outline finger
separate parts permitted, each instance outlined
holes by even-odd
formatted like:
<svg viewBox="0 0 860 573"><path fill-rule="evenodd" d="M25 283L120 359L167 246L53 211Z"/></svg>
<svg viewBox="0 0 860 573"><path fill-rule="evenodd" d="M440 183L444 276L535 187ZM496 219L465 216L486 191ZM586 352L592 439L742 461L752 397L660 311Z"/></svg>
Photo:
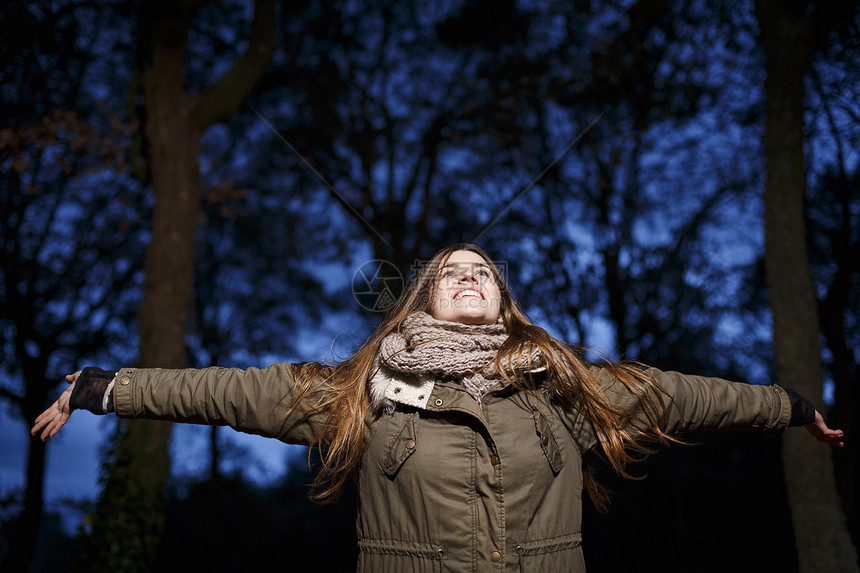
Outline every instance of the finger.
<svg viewBox="0 0 860 573"><path fill-rule="evenodd" d="M843 440L844 432L841 430L829 430L826 434L822 439L822 441L826 441L832 445L836 445L841 447L845 444Z"/></svg>
<svg viewBox="0 0 860 573"><path fill-rule="evenodd" d="M50 419L49 413L50 412L46 411L37 418L34 422L34 424L31 430L31 435L35 435L39 430L46 426Z"/></svg>
<svg viewBox="0 0 860 573"><path fill-rule="evenodd" d="M80 370L72 374L69 374L65 376L65 378L66 382L70 384L75 382L78 378L80 375L82 371Z"/></svg>
<svg viewBox="0 0 860 573"><path fill-rule="evenodd" d="M43 442L47 440L50 436L50 432L51 426L50 424L46 424L45 428L44 428L39 437Z"/></svg>
<svg viewBox="0 0 860 573"><path fill-rule="evenodd" d="M61 418L54 418L48 426L43 434L43 436L53 439L66 422Z"/></svg>
<svg viewBox="0 0 860 573"><path fill-rule="evenodd" d="M32 427L30 431L31 436L35 436L44 426L46 424L41 421L42 420L37 419Z"/></svg>
<svg viewBox="0 0 860 573"><path fill-rule="evenodd" d="M55 427L54 435L56 435L60 430L62 428L65 426L68 420L68 416L64 416L59 422L56 428Z"/></svg>
<svg viewBox="0 0 860 573"><path fill-rule="evenodd" d="M50 436L53 428L55 424L56 417L50 417L46 422L40 437L44 441Z"/></svg>
<svg viewBox="0 0 860 573"><path fill-rule="evenodd" d="M56 401L52 406L47 409L34 420L34 424L33 429L30 433L34 435L38 429L46 425L50 418L54 416L58 410L58 405Z"/></svg>

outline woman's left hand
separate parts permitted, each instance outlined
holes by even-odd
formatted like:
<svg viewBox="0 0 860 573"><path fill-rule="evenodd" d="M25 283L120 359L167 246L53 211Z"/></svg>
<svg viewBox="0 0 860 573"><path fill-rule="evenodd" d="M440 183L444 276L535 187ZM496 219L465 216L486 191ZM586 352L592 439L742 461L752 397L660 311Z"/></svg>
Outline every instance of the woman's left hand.
<svg viewBox="0 0 860 573"><path fill-rule="evenodd" d="M804 427L815 437L820 441L827 443L831 445L840 447L844 446L843 437L845 433L841 430L829 428L820 413L816 410L814 421Z"/></svg>

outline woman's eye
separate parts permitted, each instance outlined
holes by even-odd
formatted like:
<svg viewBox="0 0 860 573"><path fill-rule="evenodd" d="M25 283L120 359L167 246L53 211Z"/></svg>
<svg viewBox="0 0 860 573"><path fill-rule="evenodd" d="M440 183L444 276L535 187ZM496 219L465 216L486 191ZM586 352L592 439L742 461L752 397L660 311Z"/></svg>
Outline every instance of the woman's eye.
<svg viewBox="0 0 860 573"><path fill-rule="evenodd" d="M475 276L480 276L485 277L485 278L490 276L488 271L482 270L480 270L475 273L477 275Z"/></svg>
<svg viewBox="0 0 860 573"><path fill-rule="evenodd" d="M450 278L455 276L455 273L452 271L448 271L443 274L443 278Z"/></svg>

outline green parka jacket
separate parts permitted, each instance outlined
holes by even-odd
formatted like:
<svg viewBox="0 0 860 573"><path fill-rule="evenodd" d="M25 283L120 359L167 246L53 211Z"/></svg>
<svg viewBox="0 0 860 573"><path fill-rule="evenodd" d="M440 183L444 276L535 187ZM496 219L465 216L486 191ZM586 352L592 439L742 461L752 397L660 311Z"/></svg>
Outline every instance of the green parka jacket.
<svg viewBox="0 0 860 573"><path fill-rule="evenodd" d="M509 387L487 393L480 403L454 385L431 380L415 382L398 378L382 369L371 380L373 406L366 420L366 442L358 479L359 501L357 527L360 552L358 570L370 572L585 572L581 542L582 455L598 444L591 424L580 415ZM318 444L325 413L288 413L294 391L293 367L285 363L247 370L212 368L197 370L123 369L116 375L113 404L119 416L232 426L236 430L273 437L288 443ZM669 397L664 429L670 433L735 429L781 431L787 427L791 413L788 395L778 386L759 386L650 370ZM635 399L604 370L594 370L607 395L618 404L635 405Z"/></svg>

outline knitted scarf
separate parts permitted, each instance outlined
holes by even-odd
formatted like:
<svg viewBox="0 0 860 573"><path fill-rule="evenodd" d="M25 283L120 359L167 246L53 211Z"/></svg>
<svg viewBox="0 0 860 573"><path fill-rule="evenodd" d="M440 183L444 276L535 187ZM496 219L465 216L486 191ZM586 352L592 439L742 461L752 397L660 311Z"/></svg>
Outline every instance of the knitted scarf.
<svg viewBox="0 0 860 573"><path fill-rule="evenodd" d="M498 350L508 337L502 324L474 325L437 320L422 311L409 316L402 324L399 330L385 337L380 345L379 360L394 372L443 378L457 382L479 403L484 395L503 380L494 363ZM538 367L543 365L542 356L535 350L530 361L527 356L520 357L519 363L510 368L511 373L515 367Z"/></svg>

